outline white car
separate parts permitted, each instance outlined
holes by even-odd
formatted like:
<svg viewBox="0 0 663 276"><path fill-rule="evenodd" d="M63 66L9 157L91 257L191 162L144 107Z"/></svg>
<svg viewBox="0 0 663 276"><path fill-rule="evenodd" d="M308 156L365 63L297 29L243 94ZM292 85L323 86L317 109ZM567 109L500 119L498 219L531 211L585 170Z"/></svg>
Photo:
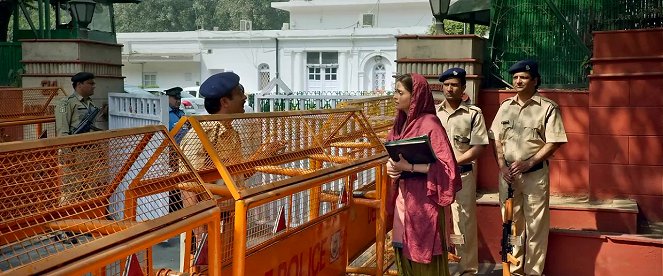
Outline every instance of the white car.
<svg viewBox="0 0 663 276"><path fill-rule="evenodd" d="M205 109L204 104L204 98L199 94L199 90L200 86L195 86L193 87L185 87L181 93L182 97L181 104L180 108L184 111L186 115L208 114ZM248 100L244 105L244 109L246 113L253 113L253 108L249 107Z"/></svg>
<svg viewBox="0 0 663 276"><path fill-rule="evenodd" d="M204 105L204 98L201 96L199 96L199 86L194 87L187 87L183 88L181 95L182 97L181 102L180 109L184 111L186 115L207 114Z"/></svg>

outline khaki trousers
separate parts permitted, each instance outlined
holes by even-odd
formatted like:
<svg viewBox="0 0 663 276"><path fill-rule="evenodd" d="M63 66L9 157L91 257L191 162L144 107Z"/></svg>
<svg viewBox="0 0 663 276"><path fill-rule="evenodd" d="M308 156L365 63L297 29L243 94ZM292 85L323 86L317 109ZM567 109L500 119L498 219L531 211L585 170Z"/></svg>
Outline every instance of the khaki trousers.
<svg viewBox="0 0 663 276"><path fill-rule="evenodd" d="M476 177L475 170L461 174L462 184L462 189L456 195L455 200L451 206L453 222L453 231L455 235L460 235L464 240L462 244L458 244L454 243L457 255L461 257L459 264L459 273L464 273L475 274L478 270L478 255L477 232L476 199Z"/></svg>
<svg viewBox="0 0 663 276"><path fill-rule="evenodd" d="M514 245L513 254L511 254L521 262L518 266L511 265L510 269L513 275L542 275L544 268L548 242L548 237L550 225L549 206L549 168L545 163L543 168L533 172L523 174L515 178L512 187L514 189L513 208L513 224L516 228L515 233L519 237L522 242L522 246ZM504 202L506 198L508 185L500 176L499 181L499 188L502 216L504 219Z"/></svg>

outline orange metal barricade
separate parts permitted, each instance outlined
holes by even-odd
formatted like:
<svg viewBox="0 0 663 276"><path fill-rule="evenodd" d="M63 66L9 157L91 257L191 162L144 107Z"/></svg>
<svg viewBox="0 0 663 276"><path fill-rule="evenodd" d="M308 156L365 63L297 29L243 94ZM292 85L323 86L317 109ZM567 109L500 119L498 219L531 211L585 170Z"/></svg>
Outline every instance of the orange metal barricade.
<svg viewBox="0 0 663 276"><path fill-rule="evenodd" d="M354 100L342 102L337 105L338 108L361 108L362 111L368 119L372 128L381 139L385 139L388 132L393 126L396 111L392 96L381 96L379 97L373 97L364 99Z"/></svg>
<svg viewBox="0 0 663 276"><path fill-rule="evenodd" d="M202 181L180 152L164 126L151 126L139 128L99 132L34 141L0 143L0 261L0 275L153 275L165 271L155 263L156 245L184 233L191 236L191 232L219 233L220 211L210 193L202 185ZM211 275L220 275L220 266L217 262L201 263L194 260L180 272L201 272ZM206 240L208 250L191 253L191 247L185 245L182 250L195 255L205 254L214 259L219 258L220 246L219 235L210 235ZM181 193L181 199L170 200L171 192L179 192L182 185L190 187L187 193ZM187 201L199 202L194 206L172 208Z"/></svg>
<svg viewBox="0 0 663 276"><path fill-rule="evenodd" d="M215 195L222 211L221 230L223 249L220 262L223 266L223 272L230 271L235 275L338 275L346 272L349 256L357 254L348 250L360 250L348 240L354 229L348 226L357 214L350 212L350 206L358 202L352 196L355 189L371 182L378 190L376 200L369 203L379 208L382 195L387 192L383 182L386 177L386 151L370 125L368 120L358 108L346 109L222 115L207 115L182 118L170 133L180 144L181 150L206 183L207 188ZM378 225L384 225L384 207L377 214ZM375 227L376 223L367 219L363 224ZM359 242L372 243L375 235ZM377 240L384 240L384 227L382 227L382 238Z"/></svg>
<svg viewBox="0 0 663 276"><path fill-rule="evenodd" d="M60 87L39 87L37 88L0 88L0 130L0 143L12 141L33 140L49 137L55 137L54 110L56 102L67 94Z"/></svg>

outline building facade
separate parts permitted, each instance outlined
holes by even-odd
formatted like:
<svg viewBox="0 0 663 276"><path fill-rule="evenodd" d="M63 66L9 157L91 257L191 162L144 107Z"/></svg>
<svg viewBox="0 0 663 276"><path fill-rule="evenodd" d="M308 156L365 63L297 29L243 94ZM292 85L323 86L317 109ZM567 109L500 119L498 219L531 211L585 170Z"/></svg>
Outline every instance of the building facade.
<svg viewBox="0 0 663 276"><path fill-rule="evenodd" d="M290 22L284 23L283 30L250 30L250 24L240 24L244 29L240 31L216 31L202 30L186 32L136 33L118 33L118 42L124 44L123 57L125 83L144 87L148 89L161 90L176 86L197 86L209 76L219 72L232 71L241 76L241 81L249 93L260 91L271 79L278 77L294 91L377 91L394 89L392 76L396 70L396 35L425 33L432 20L428 0L334 1L315 0L309 1L291 1L287 2L274 2L271 6L290 12Z"/></svg>

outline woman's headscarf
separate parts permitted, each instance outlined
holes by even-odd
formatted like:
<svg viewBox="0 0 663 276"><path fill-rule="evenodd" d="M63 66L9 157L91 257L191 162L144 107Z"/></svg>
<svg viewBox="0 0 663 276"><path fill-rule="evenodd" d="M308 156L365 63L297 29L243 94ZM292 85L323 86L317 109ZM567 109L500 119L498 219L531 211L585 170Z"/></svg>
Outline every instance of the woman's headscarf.
<svg viewBox="0 0 663 276"><path fill-rule="evenodd" d="M400 136L402 130L404 130L403 126L407 126L415 119L424 114L436 114L434 102L431 90L427 81L424 77L416 73L411 73L410 75L412 80L411 103L407 114L404 112L399 110L396 117L393 129L394 136Z"/></svg>

